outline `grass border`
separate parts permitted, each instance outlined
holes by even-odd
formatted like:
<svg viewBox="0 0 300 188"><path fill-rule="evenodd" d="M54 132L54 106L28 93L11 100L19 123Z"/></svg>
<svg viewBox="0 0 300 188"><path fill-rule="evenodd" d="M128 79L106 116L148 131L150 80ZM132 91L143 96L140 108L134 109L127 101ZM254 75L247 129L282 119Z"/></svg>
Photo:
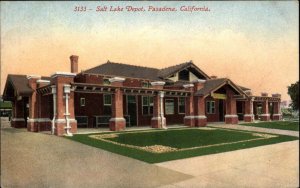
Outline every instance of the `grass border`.
<svg viewBox="0 0 300 188"><path fill-rule="evenodd" d="M251 127L265 128L270 129L284 130L291 131L299 132L299 125L299 120L298 122L292 121L284 121L280 120L282 121L270 121L266 122L264 121L256 122L252 122L246 123L246 122L238 124L239 125ZM288 124L280 124L280 122L284 122L288 123L293 124L293 123L298 124L298 127L296 125L295 128L298 128L298 129L285 128L285 126L288 126Z"/></svg>
<svg viewBox="0 0 300 188"><path fill-rule="evenodd" d="M225 145L218 146L214 146L206 148L200 148L192 150L186 151L180 151L165 153L151 153L133 148L129 148L122 146L110 143L97 140L89 137L89 135L102 134L110 134L113 132L107 132L103 133L79 134L69 137L64 137L93 147L102 149L118 154L129 157L149 163L155 163L173 160L186 158L206 155L220 153L249 148L289 141L298 140L298 137L289 136L283 135L273 134L267 133L271 135L276 135L277 137L261 140L250 141L245 143L236 143L224 146ZM149 130L133 130L135 131L117 132L115 133L124 133L124 134L132 132L149 132ZM258 133L262 133L255 131L245 131L230 129L230 130L235 132ZM201 130L201 128L175 128L170 130L191 129L196 129ZM150 132L163 131L165 130L156 129L152 130ZM221 128L215 128L218 129L225 130L227 129Z"/></svg>

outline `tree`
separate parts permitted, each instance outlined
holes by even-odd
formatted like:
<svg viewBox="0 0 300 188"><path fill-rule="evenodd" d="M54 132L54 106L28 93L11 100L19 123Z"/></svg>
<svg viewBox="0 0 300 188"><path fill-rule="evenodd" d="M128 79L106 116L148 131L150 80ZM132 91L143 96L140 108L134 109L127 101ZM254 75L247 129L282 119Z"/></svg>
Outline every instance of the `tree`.
<svg viewBox="0 0 300 188"><path fill-rule="evenodd" d="M297 83L292 84L289 86L288 87L288 93L290 96L292 101L291 106L293 109L294 110L299 110L299 81L295 82Z"/></svg>

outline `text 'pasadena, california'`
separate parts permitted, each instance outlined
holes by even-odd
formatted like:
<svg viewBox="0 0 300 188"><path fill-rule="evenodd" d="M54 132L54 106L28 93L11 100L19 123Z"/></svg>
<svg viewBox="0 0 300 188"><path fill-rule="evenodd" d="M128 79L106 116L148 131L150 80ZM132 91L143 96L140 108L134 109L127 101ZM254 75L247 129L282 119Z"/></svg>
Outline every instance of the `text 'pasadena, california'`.
<svg viewBox="0 0 300 188"><path fill-rule="evenodd" d="M138 7L132 6L96 6L95 8L84 6L75 6L74 11L75 12L85 12L89 11L104 12L149 12L175 12L179 11L184 12L209 12L210 10L208 7L204 6L189 6L171 7L165 6L161 7L151 6L142 6Z"/></svg>

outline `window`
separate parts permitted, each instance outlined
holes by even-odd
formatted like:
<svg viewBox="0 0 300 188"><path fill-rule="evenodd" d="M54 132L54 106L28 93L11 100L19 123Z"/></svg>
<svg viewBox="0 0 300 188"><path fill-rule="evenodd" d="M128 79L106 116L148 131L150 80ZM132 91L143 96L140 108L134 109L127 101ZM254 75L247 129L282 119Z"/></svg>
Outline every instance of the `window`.
<svg viewBox="0 0 300 188"><path fill-rule="evenodd" d="M189 71L187 70L183 70L179 72L179 80L189 81Z"/></svg>
<svg viewBox="0 0 300 188"><path fill-rule="evenodd" d="M85 98L80 98L80 105L81 107L85 106Z"/></svg>
<svg viewBox="0 0 300 188"><path fill-rule="evenodd" d="M147 96L143 96L142 99L142 111L143 115L149 115L153 114L153 97Z"/></svg>
<svg viewBox="0 0 300 188"><path fill-rule="evenodd" d="M165 102L165 113L168 115L174 114L174 100L172 99L166 99Z"/></svg>
<svg viewBox="0 0 300 188"><path fill-rule="evenodd" d="M104 78L103 80L103 84L106 85L110 85L110 82L108 78Z"/></svg>
<svg viewBox="0 0 300 188"><path fill-rule="evenodd" d="M185 98L183 97L179 97L178 100L178 113L180 114L184 114L185 112Z"/></svg>
<svg viewBox="0 0 300 188"><path fill-rule="evenodd" d="M149 82L143 81L142 83L142 87L147 88L149 88L150 85Z"/></svg>
<svg viewBox="0 0 300 188"><path fill-rule="evenodd" d="M207 101L206 104L206 112L209 114L214 114L215 112L215 101Z"/></svg>
<svg viewBox="0 0 300 188"><path fill-rule="evenodd" d="M111 109L112 101L112 95L108 94L104 94L103 97L103 107L104 105L103 110L103 114L106 115L111 115L111 111L112 107Z"/></svg>

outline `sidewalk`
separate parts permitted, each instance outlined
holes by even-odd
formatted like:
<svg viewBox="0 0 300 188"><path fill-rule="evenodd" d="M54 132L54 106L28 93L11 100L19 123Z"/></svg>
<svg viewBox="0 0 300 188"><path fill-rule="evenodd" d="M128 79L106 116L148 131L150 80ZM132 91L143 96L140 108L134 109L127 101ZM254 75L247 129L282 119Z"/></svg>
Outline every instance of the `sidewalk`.
<svg viewBox="0 0 300 188"><path fill-rule="evenodd" d="M5 188L16 187L25 187L38 188L43 187L80 188L84 187L93 188L104 187L115 188L156 187L182 181L193 177L192 176L161 167L153 165L130 158L92 147L75 142L64 138L46 134L27 132L27 129L1 128L1 187Z"/></svg>
<svg viewBox="0 0 300 188"><path fill-rule="evenodd" d="M230 188L235 187L264 188L282 188L289 187L294 188L299 187L299 141L292 141L283 143L246 149L204 156L190 158L160 163L156 164L158 166L163 167L194 176L194 178L179 182L174 183L166 186L161 186L161 188L175 188L198 187L221 187Z"/></svg>
<svg viewBox="0 0 300 188"><path fill-rule="evenodd" d="M222 123L223 124L210 124L208 125L209 127L224 128L232 129L243 130L253 131L260 132L270 133L284 135L299 137L299 132L297 131L284 130L276 129L272 129L257 127L241 125L226 124Z"/></svg>

